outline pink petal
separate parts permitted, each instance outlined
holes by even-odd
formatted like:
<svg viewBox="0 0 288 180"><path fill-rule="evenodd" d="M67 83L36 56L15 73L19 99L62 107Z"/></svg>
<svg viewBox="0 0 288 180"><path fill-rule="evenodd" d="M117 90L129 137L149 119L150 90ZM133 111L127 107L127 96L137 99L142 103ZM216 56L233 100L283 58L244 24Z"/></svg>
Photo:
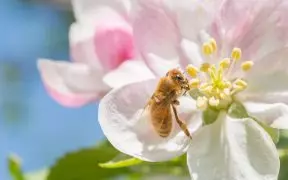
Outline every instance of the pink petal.
<svg viewBox="0 0 288 180"><path fill-rule="evenodd" d="M110 89L102 81L102 74L89 65L76 63L71 63L60 61L51 61L42 59L38 61L38 68L45 86L49 94L59 103L65 106L74 107L78 107L84 105L101 97L106 92Z"/></svg>
<svg viewBox="0 0 288 180"><path fill-rule="evenodd" d="M100 24L98 26L95 32L94 40L95 50L104 68L109 70L117 68L120 64L127 60L134 58L134 45L133 40L132 29L128 23L122 19L117 18L109 19L104 21Z"/></svg>
<svg viewBox="0 0 288 180"><path fill-rule="evenodd" d="M132 29L128 22L116 12L113 9L105 7L99 7L88 19L80 23L76 23L71 26L70 35L70 41L72 52L72 56L75 61L88 63L103 69L107 71L117 68L121 63L134 57L134 47L133 40Z"/></svg>
<svg viewBox="0 0 288 180"><path fill-rule="evenodd" d="M71 93L71 94L66 93L62 93L45 84L44 84L47 91L52 98L56 101L63 106L70 107L80 107L85 105L88 103L96 101L103 97L106 93L106 92L101 93L101 92L94 94L88 95L90 94L85 95L75 94Z"/></svg>
<svg viewBox="0 0 288 180"><path fill-rule="evenodd" d="M243 53L243 58L248 59L258 59L282 47L286 43L288 36L283 36L278 34L283 34L283 28L287 30L287 26L279 26L279 22L280 14L285 12L286 15L287 11L287 3L284 7L284 0L267 0L261 1L257 0L245 1L230 0L228 1L223 1L222 7L211 28L213 33L211 34L217 37L219 41L223 44L226 51L230 51L234 47L236 46L241 48Z"/></svg>

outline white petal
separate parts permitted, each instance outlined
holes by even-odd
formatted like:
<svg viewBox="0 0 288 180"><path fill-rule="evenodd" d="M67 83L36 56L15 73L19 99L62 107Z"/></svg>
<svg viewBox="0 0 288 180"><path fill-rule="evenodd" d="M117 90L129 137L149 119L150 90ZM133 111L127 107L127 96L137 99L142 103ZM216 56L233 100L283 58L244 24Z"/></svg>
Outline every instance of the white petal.
<svg viewBox="0 0 288 180"><path fill-rule="evenodd" d="M127 85L111 91L100 101L98 117L99 122L104 133L113 146L122 152L135 157L148 161L164 161L180 155L186 151L190 141L180 129L173 118L173 129L170 135L166 138L160 137L154 130L150 121L151 121L147 112L143 112L143 108L147 103L157 85L157 80L150 80ZM178 107L179 115L182 120L186 122L189 127L190 132L193 133L201 124L200 114L195 112L195 102L190 98L184 97L180 99L180 107Z"/></svg>
<svg viewBox="0 0 288 180"><path fill-rule="evenodd" d="M288 103L288 80L287 82L288 74L288 63L287 59L288 53L288 48L285 48L278 51L274 52L259 60L255 62L253 67L246 75L246 79L248 83L248 88L243 92L238 94L244 98L248 101L256 101L274 103L282 102L284 103Z"/></svg>
<svg viewBox="0 0 288 180"><path fill-rule="evenodd" d="M68 106L81 106L98 98L104 93L109 90L109 87L102 82L102 76L101 72L85 64L64 62L65 61L54 61L43 59L38 60L38 68L41 74L41 76L48 91L53 98L57 101L63 105Z"/></svg>
<svg viewBox="0 0 288 180"><path fill-rule="evenodd" d="M204 0L198 1L200 0L164 0L165 3L171 14L172 14L171 17L175 17L175 22L177 23L177 27L179 27L181 34L184 38L195 41L200 31L204 29L211 23L214 18L214 16L217 11L219 6L220 6L220 2L217 0L216 1Z"/></svg>
<svg viewBox="0 0 288 180"><path fill-rule="evenodd" d="M103 68L101 62L100 62L95 50L94 41L95 30L95 26L91 24L85 24L73 23L70 27L69 36L69 40L71 52L72 60L76 62L85 63L95 67L99 69Z"/></svg>
<svg viewBox="0 0 288 180"><path fill-rule="evenodd" d="M90 16L95 13L98 9L99 8L106 7L112 9L116 12L120 14L124 17L127 18L129 15L131 0L72 0L72 3L75 16L78 21L86 21L87 19L91 19L91 17Z"/></svg>
<svg viewBox="0 0 288 180"><path fill-rule="evenodd" d="M253 102L245 102L244 105L247 111L251 117L255 117L256 119L269 125L274 128L283 129L288 129L288 107L287 105L282 103L270 104L261 103Z"/></svg>
<svg viewBox="0 0 288 180"><path fill-rule="evenodd" d="M226 114L222 112L216 122L203 128L198 132L194 136L193 142L187 152L188 163L190 174L193 176L194 180L266 180L277 180L280 164L276 147L270 137L256 122L251 119L245 119L239 120L226 117Z"/></svg>
<svg viewBox="0 0 288 180"><path fill-rule="evenodd" d="M150 79L155 78L154 74L153 74L143 61L137 60L130 60L123 63L116 69L110 72L104 76L103 81L108 85L113 88L117 88L130 83L139 82Z"/></svg>
<svg viewBox="0 0 288 180"><path fill-rule="evenodd" d="M192 41L186 40L188 39L183 39L181 42L181 47L187 59L189 59L189 63L190 63L197 67L201 67L199 66L204 62L202 57L201 54L201 49L200 49L198 44Z"/></svg>
<svg viewBox="0 0 288 180"><path fill-rule="evenodd" d="M178 57L174 57L177 59L166 59L161 57L157 55L152 53L147 53L149 54L146 54L145 60L147 64L147 65L153 72L156 76L163 76L170 70L174 68L179 68L182 66L179 64L179 60Z"/></svg>
<svg viewBox="0 0 288 180"><path fill-rule="evenodd" d="M133 29L135 37L135 42L141 54L147 62L148 66L152 69L153 72L160 75L160 76L164 75L162 72L166 73L165 66L167 64L174 64L175 67L179 63L180 59L178 50L180 42L179 32L175 25L173 21L166 13L163 5L160 1L148 0L140 0L134 4L133 9ZM152 55L160 58L154 58L148 57Z"/></svg>

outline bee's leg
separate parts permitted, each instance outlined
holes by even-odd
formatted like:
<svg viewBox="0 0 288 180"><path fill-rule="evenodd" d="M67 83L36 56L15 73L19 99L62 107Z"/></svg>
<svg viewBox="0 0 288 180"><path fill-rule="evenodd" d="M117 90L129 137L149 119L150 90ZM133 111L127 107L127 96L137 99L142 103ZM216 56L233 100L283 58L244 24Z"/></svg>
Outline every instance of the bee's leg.
<svg viewBox="0 0 288 180"><path fill-rule="evenodd" d="M186 124L182 121L179 119L177 111L175 106L173 104L172 107L176 121L182 130L185 134L185 135L191 139L192 139L192 136L191 136Z"/></svg>
<svg viewBox="0 0 288 180"><path fill-rule="evenodd" d="M180 103L177 99L172 101L173 105L180 105Z"/></svg>
<svg viewBox="0 0 288 180"><path fill-rule="evenodd" d="M156 93L158 94L153 94L152 99L153 97L156 103L160 103L162 101L167 97L161 93Z"/></svg>

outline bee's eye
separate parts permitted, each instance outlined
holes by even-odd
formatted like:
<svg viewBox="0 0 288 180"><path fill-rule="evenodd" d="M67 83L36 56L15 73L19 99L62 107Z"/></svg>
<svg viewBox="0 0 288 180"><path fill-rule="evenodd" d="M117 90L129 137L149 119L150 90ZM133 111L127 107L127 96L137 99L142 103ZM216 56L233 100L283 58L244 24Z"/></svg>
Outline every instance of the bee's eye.
<svg viewBox="0 0 288 180"><path fill-rule="evenodd" d="M178 75L176 75L176 79L180 81L184 80L182 76Z"/></svg>

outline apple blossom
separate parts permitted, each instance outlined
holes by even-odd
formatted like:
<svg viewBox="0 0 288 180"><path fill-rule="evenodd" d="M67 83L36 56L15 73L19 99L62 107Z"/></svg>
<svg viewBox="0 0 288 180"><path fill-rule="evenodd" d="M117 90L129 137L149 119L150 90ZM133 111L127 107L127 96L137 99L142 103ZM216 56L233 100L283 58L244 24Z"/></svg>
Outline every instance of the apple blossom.
<svg viewBox="0 0 288 180"><path fill-rule="evenodd" d="M98 100L112 88L143 79L154 77L154 76L137 54L134 44L132 28L130 23L129 14L130 0L99 0L95 1L91 0L74 0L72 2L76 20L71 26L69 36L71 55L74 62L60 61L55 61L41 58L38 62L38 67L45 86L48 92L56 101L65 106L76 107L84 105L94 100Z"/></svg>
<svg viewBox="0 0 288 180"><path fill-rule="evenodd" d="M149 113L143 112L143 108L153 93L159 79L157 77L146 81L129 84L113 90L106 95L100 102L98 119L104 133L113 146L122 152L140 159L148 161L164 161L187 152L187 162L191 176L195 180L245 180L249 179L258 180L277 180L280 164L276 147L269 135L261 125L265 124L274 128L284 129L288 127L288 83L287 79L288 71L287 25L285 23L288 5L284 0L247 0L243 1L229 0L202 1L194 0L135 0L131 12L133 19L132 24L137 48L151 70L160 77L165 75L168 70L179 65L186 69L188 76L190 74L191 96L183 96L179 98L180 104L177 108L181 119L186 122L193 138L191 142L175 123L171 134L166 138L158 137L151 126ZM241 111L240 115L235 115L235 111ZM215 112L212 116L209 111Z"/></svg>

